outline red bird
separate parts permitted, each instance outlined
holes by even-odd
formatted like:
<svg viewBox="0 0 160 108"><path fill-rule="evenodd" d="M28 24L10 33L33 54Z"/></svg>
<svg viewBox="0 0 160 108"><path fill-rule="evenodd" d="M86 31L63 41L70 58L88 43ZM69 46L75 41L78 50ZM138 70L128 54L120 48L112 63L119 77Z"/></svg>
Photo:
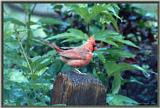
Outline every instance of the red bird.
<svg viewBox="0 0 160 108"><path fill-rule="evenodd" d="M82 67L88 64L89 64L89 63L93 57L93 51L96 50L96 44L95 39L92 35L87 41L86 43L80 46L72 48L73 49L64 50L57 46L57 45L49 43L49 42L42 40L40 40L56 50L56 52L60 55L60 59L65 63L71 66L76 68L77 67Z"/></svg>

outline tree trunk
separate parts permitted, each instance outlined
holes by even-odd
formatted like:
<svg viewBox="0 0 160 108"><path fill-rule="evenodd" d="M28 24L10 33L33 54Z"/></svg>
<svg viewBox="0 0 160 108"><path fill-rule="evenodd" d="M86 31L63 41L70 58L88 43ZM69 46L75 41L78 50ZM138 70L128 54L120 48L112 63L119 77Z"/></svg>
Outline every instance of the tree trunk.
<svg viewBox="0 0 160 108"><path fill-rule="evenodd" d="M106 90L104 86L102 85L101 81L100 81L91 75L87 74L86 75L77 73L75 72L68 72L66 73L59 73L54 83L54 86L52 94L52 99L51 104L58 104L75 105L105 105L106 101Z"/></svg>

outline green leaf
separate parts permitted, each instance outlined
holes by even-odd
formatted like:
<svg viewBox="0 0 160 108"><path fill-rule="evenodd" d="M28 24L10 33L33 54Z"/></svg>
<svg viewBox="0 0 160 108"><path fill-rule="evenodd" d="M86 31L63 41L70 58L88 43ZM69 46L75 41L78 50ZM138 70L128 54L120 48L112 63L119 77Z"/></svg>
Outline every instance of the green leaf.
<svg viewBox="0 0 160 108"><path fill-rule="evenodd" d="M129 52L119 48L109 48L111 49L107 49L106 52L108 52L110 55L115 56L127 58L134 58L135 56L135 55Z"/></svg>
<svg viewBox="0 0 160 108"><path fill-rule="evenodd" d="M38 21L41 22L42 24L51 25L69 25L69 24L58 19L52 18L42 18Z"/></svg>
<svg viewBox="0 0 160 108"><path fill-rule="evenodd" d="M114 73L114 78L112 84L112 89L111 87L112 94L117 94L119 91L121 87L121 76L120 72L116 72L118 73Z"/></svg>
<svg viewBox="0 0 160 108"><path fill-rule="evenodd" d="M93 70L93 75L96 77L98 77L95 67Z"/></svg>
<svg viewBox="0 0 160 108"><path fill-rule="evenodd" d="M46 67L44 68L43 68L40 70L34 73L38 76L40 76L45 72L47 72L45 71L49 69L50 68Z"/></svg>
<svg viewBox="0 0 160 108"><path fill-rule="evenodd" d="M22 5L21 3L21 7L26 11L24 12L30 12L30 11L32 4L27 3L23 3Z"/></svg>
<svg viewBox="0 0 160 108"><path fill-rule="evenodd" d="M91 8L90 13L90 18L93 19L99 14L105 10L105 9L104 5L97 4L99 5L96 4Z"/></svg>
<svg viewBox="0 0 160 108"><path fill-rule="evenodd" d="M106 31L100 31L95 34L94 35L96 40L99 40L107 43L106 41L107 39L108 43L108 44L109 44L113 45L117 47L118 46L118 42L121 43L131 46L138 48L139 48L139 47L130 41L128 40L124 40L124 37L120 34L116 32L110 31L104 30ZM110 43L113 42L115 43Z"/></svg>
<svg viewBox="0 0 160 108"><path fill-rule="evenodd" d="M51 88L52 83L48 83L40 82L41 83L37 82L34 82L30 83L30 85L33 89L34 87L34 90L42 90L49 91Z"/></svg>
<svg viewBox="0 0 160 108"><path fill-rule="evenodd" d="M119 32L119 28L118 27L117 22L113 17L108 11L103 11L103 13L106 17L106 20L110 20L113 25L113 26L117 32Z"/></svg>
<svg viewBox="0 0 160 108"><path fill-rule="evenodd" d="M115 62L116 61L106 61L104 65L105 65L105 69L107 70L107 74L110 76L111 75L115 72L119 71L119 68Z"/></svg>
<svg viewBox="0 0 160 108"><path fill-rule="evenodd" d="M54 36L52 36L46 39L47 40L61 39L66 39L62 42L66 42L70 41L70 42L74 41L78 41L87 40L87 38L88 36L80 30L71 28L72 29L68 29L67 32L62 33Z"/></svg>
<svg viewBox="0 0 160 108"><path fill-rule="evenodd" d="M106 40L103 42L105 42L109 44L114 46L118 47L120 46L113 41L111 40Z"/></svg>
<svg viewBox="0 0 160 108"><path fill-rule="evenodd" d="M145 77L149 78L150 77L150 73L149 75L148 71L141 67L135 64L131 66L137 70L143 71L141 72L143 73Z"/></svg>
<svg viewBox="0 0 160 108"><path fill-rule="evenodd" d="M22 74L23 73L17 70L13 69L10 73L10 75L8 76L10 76L9 80L15 82L20 83L24 83L28 82L28 79Z"/></svg>
<svg viewBox="0 0 160 108"><path fill-rule="evenodd" d="M110 30L102 30L100 31L95 33L94 36L97 38L110 38L116 36L122 36L118 33Z"/></svg>
<svg viewBox="0 0 160 108"><path fill-rule="evenodd" d="M117 39L115 40L117 41L127 45L140 49L140 47L139 47L130 41L129 40Z"/></svg>
<svg viewBox="0 0 160 108"><path fill-rule="evenodd" d="M107 70L108 75L110 76L115 73L118 72L122 72L126 70L141 70L144 74L144 70L140 67L139 66L126 63L118 63L118 64L114 61L106 61L105 66L105 67Z"/></svg>
<svg viewBox="0 0 160 108"><path fill-rule="evenodd" d="M37 102L32 105L36 106L48 106L46 103L42 102Z"/></svg>
<svg viewBox="0 0 160 108"><path fill-rule="evenodd" d="M4 20L4 22L8 22L9 21L14 24L21 26L26 26L24 23L19 20L15 18L7 17L5 17Z"/></svg>
<svg viewBox="0 0 160 108"><path fill-rule="evenodd" d="M118 16L118 13L120 9L117 4L115 4L111 3L113 4L108 4L107 7L108 11L112 12L114 16L118 18L118 19L122 19Z"/></svg>
<svg viewBox="0 0 160 108"><path fill-rule="evenodd" d="M96 4L92 7L82 6L75 5L73 6L72 4L72 9L74 12L79 14L84 20L87 24L91 22L91 20L95 19L95 17L99 15L99 14L105 10L105 6L104 5Z"/></svg>
<svg viewBox="0 0 160 108"><path fill-rule="evenodd" d="M100 31L95 34L94 35L96 40L104 42L114 46L118 47L120 46L116 43L115 38L117 37L122 38L120 37L121 35L119 33L111 31L106 30L104 31ZM117 40L117 39L116 38L116 40Z"/></svg>
<svg viewBox="0 0 160 108"><path fill-rule="evenodd" d="M44 36L42 37L47 37L46 33L44 32L43 28L38 28L40 29L33 29L31 30L34 36L37 37Z"/></svg>
<svg viewBox="0 0 160 108"><path fill-rule="evenodd" d="M33 71L33 72L37 73L38 76L42 74L48 69L47 65L51 63L49 58L46 56L36 56L32 58L31 57L30 63L31 67Z"/></svg>
<svg viewBox="0 0 160 108"><path fill-rule="evenodd" d="M71 5L73 6L71 7L74 12L78 14L84 19L86 23L89 23L91 19L90 16L88 9L88 7L81 7L77 5L73 5L75 6Z"/></svg>
<svg viewBox="0 0 160 108"><path fill-rule="evenodd" d="M123 79L121 85L124 85L126 83L131 83L129 82L134 83L132 82L137 83L141 85L144 85L144 83L137 80L136 78L132 77L128 80L129 79Z"/></svg>
<svg viewBox="0 0 160 108"><path fill-rule="evenodd" d="M115 105L120 106L122 105L125 106L123 105L127 106L134 105L138 105L139 103L132 99L128 97L120 95L107 94L106 102L110 105Z"/></svg>
<svg viewBox="0 0 160 108"><path fill-rule="evenodd" d="M100 40L105 40L106 42L106 40L115 42L119 40L120 38L122 41L123 38L120 34L116 32L110 31L104 30L106 31L101 31L96 33L95 35L94 33L95 39Z"/></svg>
<svg viewBox="0 0 160 108"><path fill-rule="evenodd" d="M61 71L63 64L63 62L59 59L54 59L52 66L50 69L53 69L49 71L53 72L55 74L56 74ZM65 71L66 71L66 70L65 69Z"/></svg>
<svg viewBox="0 0 160 108"><path fill-rule="evenodd" d="M98 57L102 62L103 63L105 63L105 58L103 54L98 52L96 52L96 53Z"/></svg>

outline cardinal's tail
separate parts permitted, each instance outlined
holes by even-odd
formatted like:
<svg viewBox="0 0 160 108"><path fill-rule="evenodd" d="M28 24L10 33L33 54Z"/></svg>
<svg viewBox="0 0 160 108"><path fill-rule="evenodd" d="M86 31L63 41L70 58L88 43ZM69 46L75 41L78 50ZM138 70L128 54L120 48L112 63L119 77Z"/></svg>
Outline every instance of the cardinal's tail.
<svg viewBox="0 0 160 108"><path fill-rule="evenodd" d="M51 43L47 41L37 38L35 38L42 42L46 44L52 48L53 48L57 51L55 52L62 52L62 49L55 44L56 43Z"/></svg>
<svg viewBox="0 0 160 108"><path fill-rule="evenodd" d="M52 48L53 48L57 51L55 52L62 52L62 49L55 44L53 44L55 43L51 44Z"/></svg>

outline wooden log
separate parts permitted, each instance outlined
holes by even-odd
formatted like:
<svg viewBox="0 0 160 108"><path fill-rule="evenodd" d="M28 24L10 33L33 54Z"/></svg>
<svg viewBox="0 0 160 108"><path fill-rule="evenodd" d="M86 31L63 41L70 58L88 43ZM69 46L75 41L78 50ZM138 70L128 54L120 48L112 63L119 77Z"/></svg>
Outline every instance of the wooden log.
<svg viewBox="0 0 160 108"><path fill-rule="evenodd" d="M75 72L67 72L65 73L59 73L54 83L54 86L51 99L52 99L51 104L58 104L75 105L105 105L106 101L106 90L102 83L97 79L91 75L87 74L86 75L77 73Z"/></svg>

